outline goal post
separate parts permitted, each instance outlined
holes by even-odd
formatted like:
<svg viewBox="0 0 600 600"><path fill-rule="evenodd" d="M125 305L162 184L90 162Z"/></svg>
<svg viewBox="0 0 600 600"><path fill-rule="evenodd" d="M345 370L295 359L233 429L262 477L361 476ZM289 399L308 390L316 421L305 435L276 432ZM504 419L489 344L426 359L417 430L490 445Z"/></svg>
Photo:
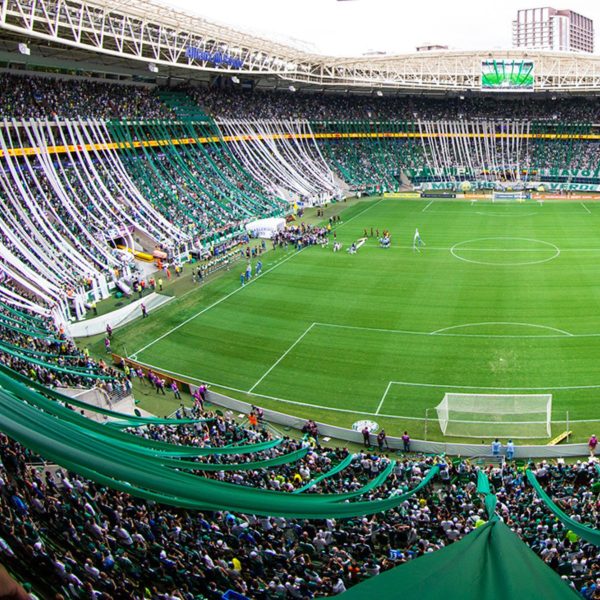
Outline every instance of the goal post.
<svg viewBox="0 0 600 600"><path fill-rule="evenodd" d="M491 438L496 437L522 439L551 437L551 424L552 394L481 394L447 393L436 409L441 430L444 435L454 437Z"/></svg>

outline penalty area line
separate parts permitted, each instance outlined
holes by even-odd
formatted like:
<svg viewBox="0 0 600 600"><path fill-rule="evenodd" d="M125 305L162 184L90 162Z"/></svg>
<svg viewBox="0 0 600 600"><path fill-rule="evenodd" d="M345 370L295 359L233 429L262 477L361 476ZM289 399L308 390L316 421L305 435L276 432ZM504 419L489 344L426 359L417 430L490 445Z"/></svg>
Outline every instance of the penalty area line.
<svg viewBox="0 0 600 600"><path fill-rule="evenodd" d="M200 379L187 374L172 371L162 367L140 361L134 361L137 363L155 371L173 375L185 381L199 383L242 394L297 406L319 409L334 412L375 417L414 421L424 421L424 417L419 417L403 415L396 415L380 413L378 414L371 412L314 404L303 401L297 401L254 392L250 393L244 390L230 386L210 381L206 379ZM587 419L581 420L570 419L568 423L600 423L600 419ZM392 381L391 385L427 385L425 384L415 384L406 382ZM552 423L566 423L566 420L552 420ZM543 388L547 391L561 388ZM453 387L451 386L445 386L433 385L433 387ZM600 386L583 386L586 387L600 387Z"/></svg>
<svg viewBox="0 0 600 600"><path fill-rule="evenodd" d="M248 393L252 393L253 391L269 374L293 349L296 345L300 343L305 336L309 333L316 324L314 321L292 344L278 359L256 382L248 391Z"/></svg>
<svg viewBox="0 0 600 600"><path fill-rule="evenodd" d="M580 203L582 207L586 210L588 214L592 214L588 207L582 202Z"/></svg>
<svg viewBox="0 0 600 600"><path fill-rule="evenodd" d="M303 401L297 401L254 392L250 392L226 385L210 381L206 379L201 379L185 374L173 371L154 365L140 361L134 361L145 367L155 371L173 375L185 381L190 381L216 387L241 394L297 406L319 409L328 411L373 417L378 416L393 419L399 419L417 421L425 420L421 417L408 416L402 415L380 414L351 409L314 404Z"/></svg>
<svg viewBox="0 0 600 600"><path fill-rule="evenodd" d="M380 401L375 412L376 415L379 415L384 402L387 395L391 387L393 382L391 380L388 384Z"/></svg>
<svg viewBox="0 0 600 600"><path fill-rule="evenodd" d="M431 383L400 381L391 381L391 385L396 385L408 387L443 388L449 389L468 390L503 391L515 392L517 393L522 392L538 391L543 392L551 392L557 390L573 390L596 389L600 389L600 384L564 386L528 387L507 387L481 386Z"/></svg>

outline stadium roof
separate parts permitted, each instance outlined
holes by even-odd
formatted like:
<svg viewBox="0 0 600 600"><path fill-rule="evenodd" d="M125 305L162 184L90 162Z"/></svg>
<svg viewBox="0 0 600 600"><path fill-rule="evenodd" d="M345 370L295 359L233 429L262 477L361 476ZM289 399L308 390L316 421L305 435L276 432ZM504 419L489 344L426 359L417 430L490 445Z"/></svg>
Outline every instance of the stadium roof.
<svg viewBox="0 0 600 600"><path fill-rule="evenodd" d="M489 59L533 62L534 84L531 90L539 92L600 92L600 57L593 55L535 51L447 51L347 58L321 55L219 25L154 2L111 0L5 0L0 15L0 29L5 30L4 51L15 55L18 41L61 52L66 60L72 60L74 52L86 57L109 59L125 69L132 65L175 76L197 78L219 75L244 77L319 87L323 89L372 90L437 93L477 91L481 89L482 62ZM37 58L29 56L26 61L33 64Z"/></svg>

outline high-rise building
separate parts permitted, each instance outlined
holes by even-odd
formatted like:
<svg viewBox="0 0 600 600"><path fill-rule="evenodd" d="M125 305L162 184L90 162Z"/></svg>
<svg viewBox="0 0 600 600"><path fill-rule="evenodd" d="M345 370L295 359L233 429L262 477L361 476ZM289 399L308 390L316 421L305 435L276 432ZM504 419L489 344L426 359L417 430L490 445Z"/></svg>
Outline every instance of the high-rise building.
<svg viewBox="0 0 600 600"><path fill-rule="evenodd" d="M559 10L549 7L518 10L517 18L513 23L513 47L543 50L594 52L594 35L593 20L570 10Z"/></svg>

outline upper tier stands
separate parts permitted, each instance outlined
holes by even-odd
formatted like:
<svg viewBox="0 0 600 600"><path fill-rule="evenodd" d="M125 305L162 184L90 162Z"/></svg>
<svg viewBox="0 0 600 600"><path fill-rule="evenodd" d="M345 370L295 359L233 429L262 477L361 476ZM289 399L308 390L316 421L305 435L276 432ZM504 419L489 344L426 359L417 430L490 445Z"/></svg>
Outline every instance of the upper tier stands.
<svg viewBox="0 0 600 600"><path fill-rule="evenodd" d="M434 98L419 96L389 96L340 94L274 92L231 90L227 91L197 88L187 92L210 115L216 118L287 119L307 119L311 121L394 121L476 119L518 119L600 123L600 99L594 96L582 98L539 99L525 95L498 98L496 95Z"/></svg>
<svg viewBox="0 0 600 600"><path fill-rule="evenodd" d="M1 261L5 272L46 306L56 306L65 317L81 317L90 291L95 300L105 297L113 281L130 275L128 266L112 247L115 243L150 252L159 244L171 260L243 233L244 224L258 218L285 215L296 202L321 202L340 197L346 189L364 193L395 191L412 183L468 179L565 181L541 172L557 166L566 169L595 169L600 160L599 144L576 137L593 129L578 122L596 120L599 102L594 98L546 100L490 97L445 98L357 96L199 89L157 92L144 87L83 80L4 74L0 76L5 120L0 130L2 208L5 218L0 225ZM541 132L568 134L564 139L452 139L438 133L463 131L490 133Z"/></svg>
<svg viewBox="0 0 600 600"><path fill-rule="evenodd" d="M33 77L26 75L2 73L0 77L0 92L2 99L0 110L0 117L4 119L37 118L45 119L54 117L111 119L132 118L173 118L173 113L148 87L139 85L122 85L111 82L103 82L88 80L47 77Z"/></svg>
<svg viewBox="0 0 600 600"><path fill-rule="evenodd" d="M66 118L133 119L203 118L206 114L216 118L239 119L306 119L310 121L400 121L454 119L510 119L547 120L576 123L600 123L600 99L595 96L543 98L527 95L498 97L494 94L478 96L432 98L421 96L391 96L309 93L291 93L286 90L273 92L230 89L192 88L174 93L170 91L157 93L147 86L88 80L35 76L4 73L0 75L0 89L3 99L0 115L4 118L50 118L57 116Z"/></svg>

